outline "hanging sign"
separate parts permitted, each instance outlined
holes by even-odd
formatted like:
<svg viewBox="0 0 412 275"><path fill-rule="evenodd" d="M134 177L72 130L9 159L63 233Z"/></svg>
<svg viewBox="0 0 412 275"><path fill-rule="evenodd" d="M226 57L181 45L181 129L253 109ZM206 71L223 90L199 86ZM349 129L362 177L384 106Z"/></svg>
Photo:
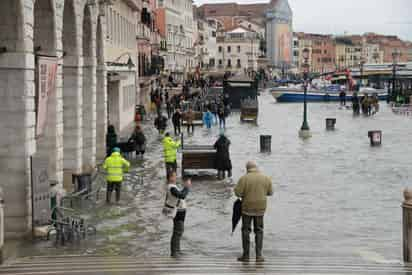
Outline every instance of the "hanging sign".
<svg viewBox="0 0 412 275"><path fill-rule="evenodd" d="M43 136L47 123L47 111L48 101L51 95L55 93L56 85L57 62L57 58L51 57L37 56L36 85L36 136Z"/></svg>

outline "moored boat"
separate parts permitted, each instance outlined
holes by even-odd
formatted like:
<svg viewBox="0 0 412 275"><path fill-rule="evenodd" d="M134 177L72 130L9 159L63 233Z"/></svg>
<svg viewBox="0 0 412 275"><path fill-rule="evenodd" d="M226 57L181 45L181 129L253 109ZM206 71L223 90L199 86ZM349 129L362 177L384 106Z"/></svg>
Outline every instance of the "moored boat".
<svg viewBox="0 0 412 275"><path fill-rule="evenodd" d="M303 88L298 88L294 87L290 88L285 88L280 87L272 90L272 95L276 100L278 102L285 102L283 103L292 102L304 102L304 95ZM341 101L339 91L335 89L329 89L321 90L309 89L307 92L307 98L306 98L308 102L328 102ZM380 101L381 100L386 100L389 94L384 90L378 90L370 88L366 89L362 89L357 95L361 96L365 94L372 95L377 94ZM352 99L353 92L351 92L346 94L346 101L351 101Z"/></svg>

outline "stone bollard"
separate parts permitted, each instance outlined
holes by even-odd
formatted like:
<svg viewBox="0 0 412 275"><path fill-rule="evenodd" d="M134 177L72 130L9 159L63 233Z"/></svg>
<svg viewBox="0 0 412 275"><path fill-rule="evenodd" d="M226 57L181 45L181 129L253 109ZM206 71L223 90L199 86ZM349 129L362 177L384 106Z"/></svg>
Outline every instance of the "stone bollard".
<svg viewBox="0 0 412 275"><path fill-rule="evenodd" d="M260 138L260 149L261 153L270 153L271 151L271 136L269 135L261 135Z"/></svg>
<svg viewBox="0 0 412 275"><path fill-rule="evenodd" d="M402 205L403 213L403 258L404 262L411 262L412 260L412 189L408 188L407 187L404 191L404 201Z"/></svg>
<svg viewBox="0 0 412 275"><path fill-rule="evenodd" d="M378 130L373 130L375 131L370 131L368 132L368 136L370 140L370 145L373 146L380 146L382 143L382 131Z"/></svg>
<svg viewBox="0 0 412 275"><path fill-rule="evenodd" d="M3 255L4 237L4 206L3 193L1 187L0 189L0 266L3 262Z"/></svg>
<svg viewBox="0 0 412 275"><path fill-rule="evenodd" d="M335 130L336 118L326 118L326 130Z"/></svg>

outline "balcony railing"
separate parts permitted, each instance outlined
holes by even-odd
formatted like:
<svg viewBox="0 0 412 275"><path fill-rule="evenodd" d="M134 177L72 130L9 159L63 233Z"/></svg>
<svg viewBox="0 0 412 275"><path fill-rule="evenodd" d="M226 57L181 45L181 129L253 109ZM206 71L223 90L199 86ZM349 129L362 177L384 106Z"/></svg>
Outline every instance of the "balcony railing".
<svg viewBox="0 0 412 275"><path fill-rule="evenodd" d="M141 23L138 23L137 28L137 38L141 39L145 39L150 40L151 38L151 32L150 28L149 28L145 25Z"/></svg>

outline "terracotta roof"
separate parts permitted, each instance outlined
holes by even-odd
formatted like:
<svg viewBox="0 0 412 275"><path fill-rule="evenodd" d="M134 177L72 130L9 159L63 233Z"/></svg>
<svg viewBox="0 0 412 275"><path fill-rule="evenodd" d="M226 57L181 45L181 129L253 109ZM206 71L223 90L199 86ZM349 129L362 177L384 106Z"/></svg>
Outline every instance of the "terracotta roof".
<svg viewBox="0 0 412 275"><path fill-rule="evenodd" d="M204 17L223 16L264 16L265 11L271 6L275 5L278 0L273 0L267 3L249 4L226 3L204 4L197 8L199 15Z"/></svg>

